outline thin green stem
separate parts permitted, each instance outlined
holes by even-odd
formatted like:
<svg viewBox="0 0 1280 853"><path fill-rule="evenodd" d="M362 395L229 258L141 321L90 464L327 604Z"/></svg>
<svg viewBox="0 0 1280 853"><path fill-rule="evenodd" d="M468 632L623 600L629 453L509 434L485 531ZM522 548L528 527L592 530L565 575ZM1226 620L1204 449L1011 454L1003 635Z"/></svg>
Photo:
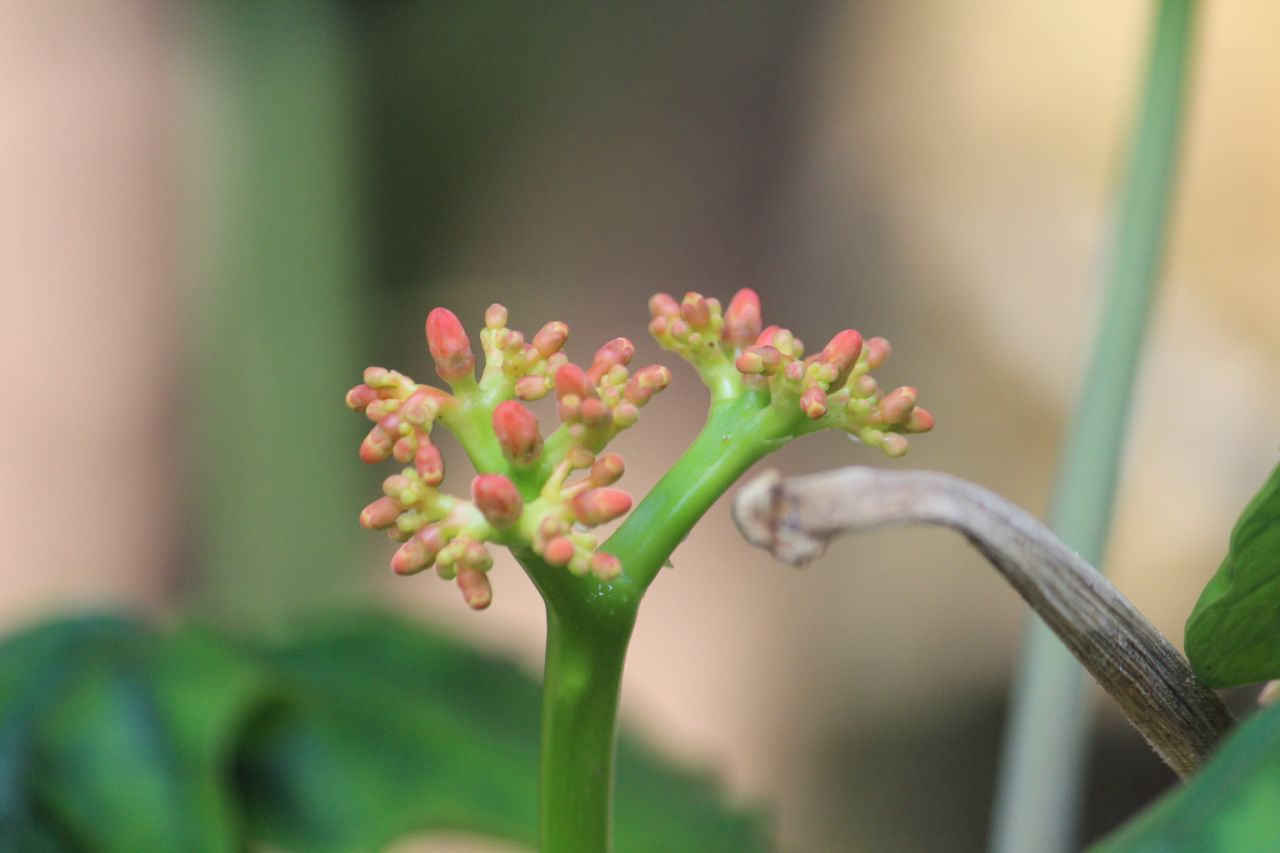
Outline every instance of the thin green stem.
<svg viewBox="0 0 1280 853"><path fill-rule="evenodd" d="M1105 283L1106 293L1095 345L1063 453L1050 518L1052 528L1089 563L1100 567L1107 542L1133 386L1160 270L1168 222L1191 41L1194 0L1163 0L1159 9L1142 102L1128 161ZM1072 849L1087 730L1081 668L1039 622L1032 624L1016 686L998 790L992 850L1007 853L1035 850L1050 853Z"/></svg>

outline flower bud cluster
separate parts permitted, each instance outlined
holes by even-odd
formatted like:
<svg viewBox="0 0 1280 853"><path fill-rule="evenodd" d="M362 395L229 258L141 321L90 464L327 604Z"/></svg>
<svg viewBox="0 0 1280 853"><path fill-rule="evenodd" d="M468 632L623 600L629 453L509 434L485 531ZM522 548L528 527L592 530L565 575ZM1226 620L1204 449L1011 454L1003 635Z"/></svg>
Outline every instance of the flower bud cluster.
<svg viewBox="0 0 1280 853"><path fill-rule="evenodd" d="M674 351L695 365L711 385L724 371L723 365L731 363L739 375L740 388L768 392L769 405L776 411L799 413L789 432L796 435L822 428L837 428L893 457L901 457L908 449L907 434L926 432L934 426L933 415L917 404L917 389L905 386L884 392L870 372L884 364L890 353L890 345L883 337L866 340L854 329L841 331L818 353L805 357L804 343L789 330L778 326L763 327L760 299L752 290L740 289L722 315L719 301L691 292L680 302L663 293L650 299L651 332L662 347Z"/></svg>
<svg viewBox="0 0 1280 853"><path fill-rule="evenodd" d="M348 392L347 403L375 423L359 449L362 461L376 463L391 458L410 466L383 482L383 495L360 513L365 528L385 530L402 544L390 563L397 574L413 574L434 566L440 577L457 582L469 607L484 609L493 596L487 574L494 561L485 543L531 548L548 563L580 575L590 572L607 581L620 575L619 558L601 551L589 528L615 520L631 508L631 496L612 487L626 469L617 453L599 454L617 433L637 422L640 408L671 381L667 369L656 365L629 373L634 345L620 337L601 346L587 369L572 364L562 350L569 333L566 323L549 322L530 341L507 327L508 313L502 305L490 306L480 335L486 363L479 383L474 379L475 359L467 333L456 315L442 307L431 311L426 323L427 342L439 376L452 386L453 394L414 381L400 373L376 367L365 370L364 382ZM436 421L457 434L464 448L497 446L502 459L472 453L473 460L490 457L495 462L472 481L470 500L441 493L445 465L429 437ZM544 440L536 415L521 402L541 399L554 391L561 426Z"/></svg>

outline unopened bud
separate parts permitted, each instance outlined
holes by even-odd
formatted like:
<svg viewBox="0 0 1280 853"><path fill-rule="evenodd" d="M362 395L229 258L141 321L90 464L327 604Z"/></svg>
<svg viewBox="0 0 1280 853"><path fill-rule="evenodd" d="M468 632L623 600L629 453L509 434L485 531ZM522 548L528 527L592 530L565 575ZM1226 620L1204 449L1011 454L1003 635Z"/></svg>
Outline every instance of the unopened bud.
<svg viewBox="0 0 1280 853"><path fill-rule="evenodd" d="M741 372L750 375L757 375L762 374L768 376L775 374L782 361L782 355L777 349L769 345L751 345L737 358L735 367Z"/></svg>
<svg viewBox="0 0 1280 853"><path fill-rule="evenodd" d="M593 452L587 448L580 445L574 445L568 451L565 458L569 463L571 468L575 470L582 470L592 467L595 461L595 456Z"/></svg>
<svg viewBox="0 0 1280 853"><path fill-rule="evenodd" d="M587 372L588 381L595 385L615 366L626 366L634 356L635 350L634 344L628 338L620 337L612 340L601 347L595 354L591 368Z"/></svg>
<svg viewBox="0 0 1280 853"><path fill-rule="evenodd" d="M575 548L571 540L565 536L558 536L551 539L546 545L543 552L543 557L546 562L555 566L565 566L574 558Z"/></svg>
<svg viewBox="0 0 1280 853"><path fill-rule="evenodd" d="M867 340L864 345L867 356L867 364L872 369L877 369L885 363L891 354L891 347L888 341L882 337L876 337Z"/></svg>
<svg viewBox="0 0 1280 853"><path fill-rule="evenodd" d="M493 412L492 421L494 432L504 455L509 461L522 465L527 465L534 461L541 452L543 444L539 431L538 421L533 412L515 400L508 400L498 405Z"/></svg>
<svg viewBox="0 0 1280 853"><path fill-rule="evenodd" d="M590 479L593 486L600 487L612 485L622 477L625 471L625 465L621 456L616 453L608 453L595 460L591 468Z"/></svg>
<svg viewBox="0 0 1280 853"><path fill-rule="evenodd" d="M392 454L394 439L379 425L375 425L369 432L361 444L359 450L359 455L362 461L368 464L372 464L384 461Z"/></svg>
<svg viewBox="0 0 1280 853"><path fill-rule="evenodd" d="M544 398L550 389L550 385L544 376L524 376L515 383L514 393L519 399L527 401L534 401Z"/></svg>
<svg viewBox="0 0 1280 853"><path fill-rule="evenodd" d="M914 433L921 433L931 431L935 424L935 418L928 410L922 407L916 406L911 412L906 424L907 431Z"/></svg>
<svg viewBox="0 0 1280 853"><path fill-rule="evenodd" d="M762 319L760 298L753 290L745 288L738 291L732 299L725 314L725 324L722 337L725 341L735 347L743 347L753 343L762 330Z"/></svg>
<svg viewBox="0 0 1280 853"><path fill-rule="evenodd" d="M493 329L497 329L505 327L508 321L508 311L502 304L494 303L487 308L485 314L485 321L486 327Z"/></svg>
<svg viewBox="0 0 1280 853"><path fill-rule="evenodd" d="M592 488L573 497L572 506L575 515L580 522L589 527L607 523L626 513L631 508L631 497L625 492L616 489L600 488Z"/></svg>
<svg viewBox="0 0 1280 853"><path fill-rule="evenodd" d="M391 567L395 573L402 575L413 574L430 567L439 553L447 543L439 528L434 525L429 525L416 533L398 549L391 561Z"/></svg>
<svg viewBox="0 0 1280 853"><path fill-rule="evenodd" d="M532 343L537 352L544 358L548 357L562 349L567 339L570 330L566 323L559 321L552 321L543 326L535 336Z"/></svg>
<svg viewBox="0 0 1280 853"><path fill-rule="evenodd" d="M492 590L490 581L485 573L474 569L465 568L458 571L456 582L468 607L477 611L484 610L492 603Z"/></svg>
<svg viewBox="0 0 1280 853"><path fill-rule="evenodd" d="M828 411L827 395L821 387L814 385L806 389L802 394L800 400L800 407L807 417L815 420L821 418Z"/></svg>
<svg viewBox="0 0 1280 853"><path fill-rule="evenodd" d="M680 313L682 317L691 327L696 329L708 326L711 321L711 309L708 301L701 294L694 292L689 292L685 296L680 306Z"/></svg>
<svg viewBox="0 0 1280 853"><path fill-rule="evenodd" d="M362 411L372 403L379 399L376 390L365 384L354 386L347 394L345 400L348 407L356 411Z"/></svg>
<svg viewBox="0 0 1280 853"><path fill-rule="evenodd" d="M426 334L431 355L435 362L437 374L442 378L451 383L463 378L472 376L475 362L469 339L458 317L446 308L435 308L429 313L426 323Z"/></svg>
<svg viewBox="0 0 1280 853"><path fill-rule="evenodd" d="M565 364L557 370L554 379L555 390L557 398L560 399L568 395L577 396L579 400L594 396L594 391L587 379L586 373L579 367L573 364Z"/></svg>
<svg viewBox="0 0 1280 853"><path fill-rule="evenodd" d="M624 398L629 402L638 406L644 406L654 395L667 387L671 378L670 372L666 367L659 365L652 365L641 369L628 380L624 392Z"/></svg>
<svg viewBox="0 0 1280 853"><path fill-rule="evenodd" d="M609 581L618 577L621 573L621 561L614 555L601 551L597 551L592 554L590 561L590 568L592 572L603 580Z"/></svg>
<svg viewBox="0 0 1280 853"><path fill-rule="evenodd" d="M891 458L899 458L905 455L909 448L909 441L906 436L896 433L889 433L884 435L881 445L882 450Z"/></svg>
<svg viewBox="0 0 1280 853"><path fill-rule="evenodd" d="M612 422L612 413L606 404L597 397L590 397L583 400L578 411L581 421L589 427L597 429L606 427Z"/></svg>
<svg viewBox="0 0 1280 853"><path fill-rule="evenodd" d="M402 511L401 507L393 498L384 496L371 503L363 509L360 515L360 524L368 530L377 530L386 529L395 523Z"/></svg>
<svg viewBox="0 0 1280 853"><path fill-rule="evenodd" d="M651 297L649 301L649 307L652 317L657 318L672 318L676 317L680 314L681 310L680 304L671 296L665 293L658 293Z"/></svg>
<svg viewBox="0 0 1280 853"><path fill-rule="evenodd" d="M428 443L424 443L419 446L414 458L415 468L425 484L433 486L438 485L443 481L445 470L443 458L438 448Z"/></svg>
<svg viewBox="0 0 1280 853"><path fill-rule="evenodd" d="M862 336L855 330L848 329L842 331L835 335L818 356L818 361L836 368L836 375L832 383L837 388L843 385L855 365L863 345Z"/></svg>
<svg viewBox="0 0 1280 853"><path fill-rule="evenodd" d="M484 474L476 477L472 484L472 497L476 506L494 528L503 529L509 527L517 521L523 512L523 501L514 483L505 476L498 474Z"/></svg>
<svg viewBox="0 0 1280 853"><path fill-rule="evenodd" d="M885 423L894 424L902 423L907 417L917 402L918 394L915 388L904 386L895 389L884 396L879 403L881 417Z"/></svg>

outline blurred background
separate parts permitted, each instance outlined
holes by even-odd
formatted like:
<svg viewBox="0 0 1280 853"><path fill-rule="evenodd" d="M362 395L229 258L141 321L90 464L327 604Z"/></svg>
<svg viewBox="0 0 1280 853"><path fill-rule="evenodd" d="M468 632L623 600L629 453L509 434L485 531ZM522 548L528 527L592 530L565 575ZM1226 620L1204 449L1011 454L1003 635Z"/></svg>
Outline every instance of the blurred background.
<svg viewBox="0 0 1280 853"><path fill-rule="evenodd" d="M940 424L902 463L966 476L1041 514L1088 337L1109 213L1154 6L1148 3L915 2L559 3L81 0L0 1L0 360L5 393L0 629L83 608L126 606L162 616L195 611L244 630L273 631L301 612L374 599L539 669L542 606L514 563L498 563L492 609L470 613L450 584L390 578L386 538L361 535L355 518L386 472L361 467L355 451L366 426L341 400L369 362L434 380L421 332L426 311L443 303L476 328L491 301L508 305L516 329L566 319L578 360L615 334L636 339L640 361L668 363L677 379L618 443L630 466L624 485L641 496L699 428L706 396L694 375L645 336L649 293L760 291L767 316L815 344L847 325L894 341L883 382L915 384ZM624 685L623 718L675 758L718 772L735 800L768 809L782 850L979 850L984 843L1005 698L1024 608L957 536L914 529L842 541L803 572L778 565L740 540L722 501L677 553L643 609ZM1223 552L1233 519L1276 461L1279 439L1280 295L1280 61L1273 47L1280 5L1241 0L1203 6L1169 259L1136 409L1110 562L1117 584L1172 640ZM1085 838L1104 832L1173 781L1137 736L1101 700ZM771 462L789 474L881 460L829 433L792 445Z"/></svg>

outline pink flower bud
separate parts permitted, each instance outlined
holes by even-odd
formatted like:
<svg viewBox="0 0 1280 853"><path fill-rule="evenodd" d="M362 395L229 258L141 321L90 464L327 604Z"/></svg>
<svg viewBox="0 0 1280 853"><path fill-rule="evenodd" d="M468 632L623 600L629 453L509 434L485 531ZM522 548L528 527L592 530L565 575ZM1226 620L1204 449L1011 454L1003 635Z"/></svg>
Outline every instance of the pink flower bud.
<svg viewBox="0 0 1280 853"><path fill-rule="evenodd" d="M496 528L503 529L509 527L517 521L523 512L523 501L514 483L505 476L498 474L484 474L476 477L472 484L472 497L475 504L488 522Z"/></svg>
<svg viewBox="0 0 1280 853"><path fill-rule="evenodd" d="M592 488L573 497L572 506L573 512L579 521L589 527L606 523L615 519L626 513L631 508L631 497L625 492L619 490L604 488Z"/></svg>
<svg viewBox="0 0 1280 853"><path fill-rule="evenodd" d="M782 362L782 354L771 345L751 345L738 358L735 365L740 372L750 375L757 375L762 374L768 376L775 374Z"/></svg>
<svg viewBox="0 0 1280 853"><path fill-rule="evenodd" d="M906 436L896 433L889 433L884 435L881 447L885 454L892 458L899 458L905 455L909 448L909 441Z"/></svg>
<svg viewBox="0 0 1280 853"><path fill-rule="evenodd" d="M417 441L411 436L403 436L394 442L392 453L393 458L398 462L403 463L407 463L414 459L417 448Z"/></svg>
<svg viewBox="0 0 1280 853"><path fill-rule="evenodd" d="M493 429L503 453L509 461L522 465L527 465L534 461L542 451L543 440L540 435L538 421L533 412L515 400L508 400L498 405L493 412L492 421Z"/></svg>
<svg viewBox="0 0 1280 853"><path fill-rule="evenodd" d="M935 426L935 420L933 415L926 409L922 407L916 406L911 412L906 424L907 431L914 433L921 433L930 431Z"/></svg>
<svg viewBox="0 0 1280 853"><path fill-rule="evenodd" d="M547 379L542 376L525 376L517 381L514 388L515 394L519 399L527 401L535 401L544 398L550 389Z"/></svg>
<svg viewBox="0 0 1280 853"><path fill-rule="evenodd" d="M800 400L800 407L809 418L816 420L826 414L828 408L827 395L821 387L814 385L806 389L802 394Z"/></svg>
<svg viewBox="0 0 1280 853"><path fill-rule="evenodd" d="M474 610L479 611L486 609L492 602L492 590L490 582L487 576L484 572L473 569L462 569L458 571L456 582L468 607Z"/></svg>
<svg viewBox="0 0 1280 853"><path fill-rule="evenodd" d="M607 427L612 422L612 413L606 404L598 398L591 397L583 400L578 410L578 415L582 422L592 429L601 429Z"/></svg>
<svg viewBox="0 0 1280 853"><path fill-rule="evenodd" d="M437 307L429 313L426 323L426 333L429 349L436 364L437 375L451 383L473 375L475 360L468 337L457 316L447 309Z"/></svg>
<svg viewBox="0 0 1280 853"><path fill-rule="evenodd" d="M653 318L676 318L681 312L680 305L671 295L664 293L657 293L649 299L649 309Z"/></svg>
<svg viewBox="0 0 1280 853"><path fill-rule="evenodd" d="M861 334L854 330L843 330L834 336L818 356L818 362L836 368L836 375L831 384L837 388L843 385L848 378L855 365L863 345Z"/></svg>
<svg viewBox="0 0 1280 853"><path fill-rule="evenodd" d="M571 468L575 470L580 470L592 467L595 461L595 456L593 452L587 448L580 445L576 445L568 449L565 459L569 462Z"/></svg>
<svg viewBox="0 0 1280 853"><path fill-rule="evenodd" d="M644 406L654 394L660 392L668 386L671 378L670 372L666 367L659 365L652 365L641 369L627 381L624 391L624 398L629 402L638 406Z"/></svg>
<svg viewBox="0 0 1280 853"><path fill-rule="evenodd" d="M887 360L891 353L891 347L889 343L885 338L880 337L876 337L867 340L864 345L867 355L867 364L872 369L876 369L883 365Z"/></svg>
<svg viewBox="0 0 1280 853"><path fill-rule="evenodd" d="M502 328L506 326L508 319L508 312L504 305L494 303L487 308L485 314L485 321L486 327L493 329Z"/></svg>
<svg viewBox="0 0 1280 853"><path fill-rule="evenodd" d="M891 424L896 424L904 422L917 402L918 394L915 388L904 386L895 389L884 396L879 403L879 408L883 422Z"/></svg>
<svg viewBox="0 0 1280 853"><path fill-rule="evenodd" d="M615 579L621 574L621 561L614 555L601 551L597 551L591 555L590 564L591 571L603 580L608 581Z"/></svg>
<svg viewBox="0 0 1280 853"><path fill-rule="evenodd" d="M402 511L398 503L390 497L382 497L371 503L363 509L360 515L360 524L368 530L379 530L387 528L394 524Z"/></svg>
<svg viewBox="0 0 1280 853"><path fill-rule="evenodd" d="M554 378L555 392L558 399L571 395L576 396L581 400L594 395L594 391L588 380L585 372L575 364L565 364L557 370Z"/></svg>
<svg viewBox="0 0 1280 853"><path fill-rule="evenodd" d="M532 343L537 352L544 358L548 357L562 349L569 334L569 326L561 321L552 321L543 326L535 336Z"/></svg>
<svg viewBox="0 0 1280 853"><path fill-rule="evenodd" d="M362 411L372 403L379 399L377 392L372 388L365 384L355 386L346 394L346 405L353 410L358 411Z"/></svg>
<svg viewBox="0 0 1280 853"><path fill-rule="evenodd" d="M422 443L419 447L414 459L415 468L426 485L433 486L438 485L442 482L444 475L444 463L443 458L438 448L428 443Z"/></svg>
<svg viewBox="0 0 1280 853"><path fill-rule="evenodd" d="M725 325L723 331L723 339L732 346L743 347L753 343L762 330L762 322L761 305L759 297L753 290L745 288L738 291L733 297L725 314Z"/></svg>
<svg viewBox="0 0 1280 853"><path fill-rule="evenodd" d="M682 317L691 327L696 329L708 326L711 321L711 309L708 301L701 294L694 292L689 292L685 296L680 306L680 313Z"/></svg>
<svg viewBox="0 0 1280 853"><path fill-rule="evenodd" d="M595 460L590 473L590 480L593 486L600 487L612 485L622 477L625 471L625 465L621 456L615 453L608 453Z"/></svg>
<svg viewBox="0 0 1280 853"><path fill-rule="evenodd" d="M359 450L359 455L362 461L368 464L372 464L385 461L391 454L395 440L379 425L375 425L369 432L361 444Z"/></svg>
<svg viewBox="0 0 1280 853"><path fill-rule="evenodd" d="M546 562L554 566L563 566L568 564L572 559L575 553L575 548L571 540L564 536L557 536L548 541L543 551L543 557Z"/></svg>
<svg viewBox="0 0 1280 853"><path fill-rule="evenodd" d="M628 338L620 337L612 340L601 347L595 354L591 368L587 372L587 380L593 384L597 384L609 371L614 366L626 366L634 356L635 350L634 344Z"/></svg>
<svg viewBox="0 0 1280 853"><path fill-rule="evenodd" d="M458 564L461 569L479 572L486 572L493 566L493 559L482 542L476 541L469 541L458 558Z"/></svg>
<svg viewBox="0 0 1280 853"><path fill-rule="evenodd" d="M439 528L434 525L429 525L414 535L398 549L391 561L391 567L395 573L402 575L414 574L430 567L438 554L447 543Z"/></svg>

